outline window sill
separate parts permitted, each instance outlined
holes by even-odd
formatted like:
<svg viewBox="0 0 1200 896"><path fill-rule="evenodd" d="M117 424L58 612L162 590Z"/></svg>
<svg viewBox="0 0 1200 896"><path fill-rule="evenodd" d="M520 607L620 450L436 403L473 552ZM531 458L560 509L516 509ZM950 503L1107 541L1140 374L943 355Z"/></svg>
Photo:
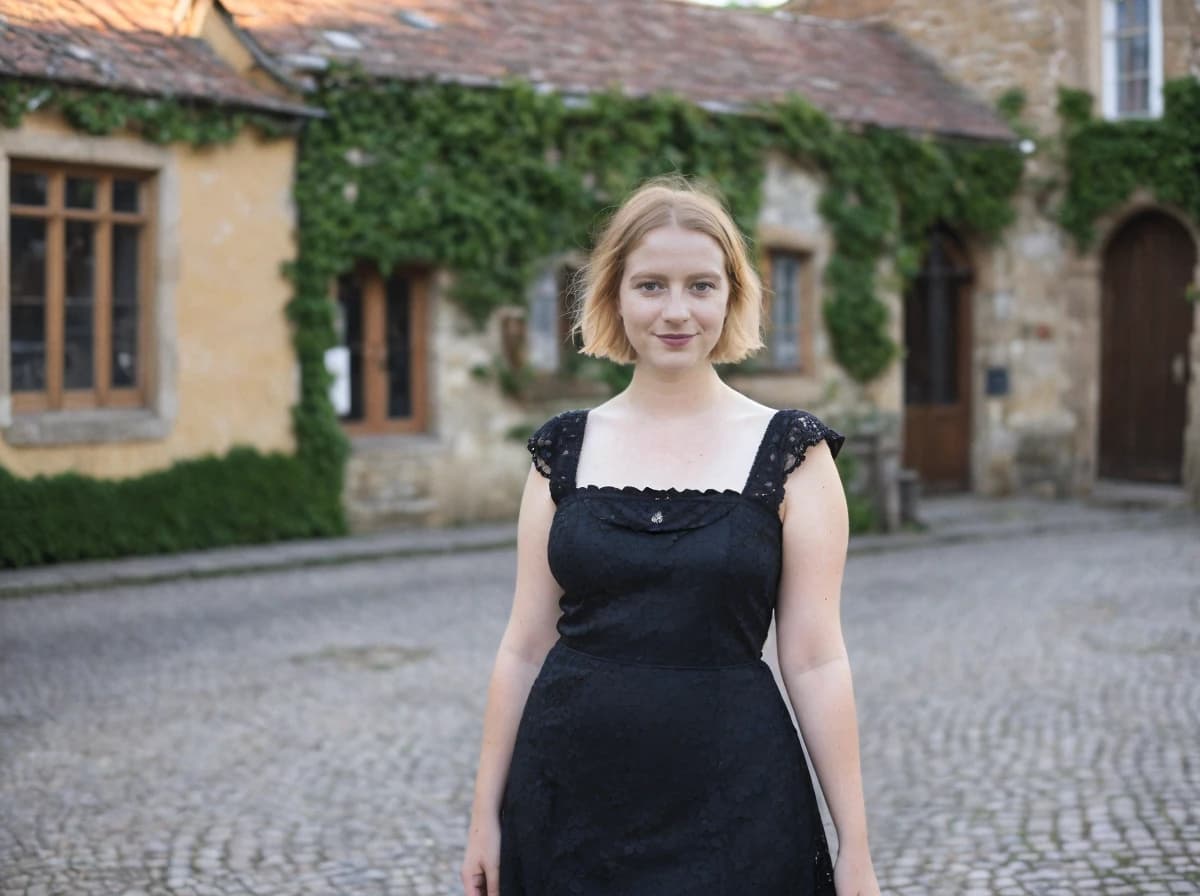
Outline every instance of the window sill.
<svg viewBox="0 0 1200 896"><path fill-rule="evenodd" d="M170 421L147 409L99 409L95 410L61 411L14 415L10 423L3 431L4 440L12 446L43 446L63 444L100 443L164 439L170 431Z"/></svg>

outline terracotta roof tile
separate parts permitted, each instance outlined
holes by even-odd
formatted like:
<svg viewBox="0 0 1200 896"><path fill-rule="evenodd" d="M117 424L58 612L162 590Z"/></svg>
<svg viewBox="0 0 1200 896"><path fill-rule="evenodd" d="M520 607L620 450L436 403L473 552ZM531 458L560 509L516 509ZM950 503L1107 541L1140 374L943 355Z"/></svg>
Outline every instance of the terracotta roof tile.
<svg viewBox="0 0 1200 896"><path fill-rule="evenodd" d="M0 0L0 74L76 85L105 88L146 95L186 97L229 106L290 114L312 114L312 110L255 87L223 63L202 40L176 35L171 10L179 4L157 0Z"/></svg>
<svg viewBox="0 0 1200 896"><path fill-rule="evenodd" d="M516 76L566 92L590 92L620 83L632 95L664 90L722 109L777 99L794 90L837 119L921 131L1010 141L1015 135L991 108L956 84L897 34L878 24L847 23L777 12L722 9L666 0L358 0L224 0L235 21L284 67L299 75L319 69L324 60L356 60L375 75L407 79L430 78L485 84Z"/></svg>
<svg viewBox="0 0 1200 896"><path fill-rule="evenodd" d="M669 91L712 108L735 109L795 92L842 121L1007 141L1016 137L994 111L949 79L932 62L883 25L833 21L784 13L712 8L671 0L302 0L222 0L238 26L284 71L301 81L331 60L356 61L378 76L406 79L434 78L471 84L491 84L513 76L564 92L591 92L619 85L630 95ZM187 0L0 0L0 74L108 87L142 93L180 95L233 105L294 112L302 109L241 79L200 41L178 36L180 11L187 12Z"/></svg>

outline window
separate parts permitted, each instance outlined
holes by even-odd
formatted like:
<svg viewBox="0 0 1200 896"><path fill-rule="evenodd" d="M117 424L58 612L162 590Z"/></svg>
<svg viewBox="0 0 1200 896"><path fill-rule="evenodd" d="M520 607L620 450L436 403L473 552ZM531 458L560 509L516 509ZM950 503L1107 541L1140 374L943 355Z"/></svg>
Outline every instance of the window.
<svg viewBox="0 0 1200 896"><path fill-rule="evenodd" d="M768 255L770 293L768 298L767 343L767 360L771 367L792 370L807 370L810 363L809 331L810 327L809 315L811 302L809 298L809 256L805 253L783 250L771 250Z"/></svg>
<svg viewBox="0 0 1200 896"><path fill-rule="evenodd" d="M427 421L425 386L426 280L416 272L398 269L385 278L372 267L365 264L338 279L336 289L336 327L339 343L326 360L335 377L332 394L336 411L348 432L360 434L424 431Z"/></svg>
<svg viewBox="0 0 1200 896"><path fill-rule="evenodd" d="M9 165L8 275L9 381L13 413L144 406L148 361L146 348L149 311L149 243L152 231L148 195L150 180L144 173L12 160Z"/></svg>
<svg viewBox="0 0 1200 896"><path fill-rule="evenodd" d="M1104 116L1110 119L1133 117L1158 117L1162 110L1162 33L1161 0L1103 0L1103 40L1102 59Z"/></svg>
<svg viewBox="0 0 1200 896"><path fill-rule="evenodd" d="M576 298L578 267L571 264L549 266L534 283L529 303L528 348L528 362L534 369L546 372L569 372L580 357L577 352L581 344L580 336L571 337L572 308Z"/></svg>

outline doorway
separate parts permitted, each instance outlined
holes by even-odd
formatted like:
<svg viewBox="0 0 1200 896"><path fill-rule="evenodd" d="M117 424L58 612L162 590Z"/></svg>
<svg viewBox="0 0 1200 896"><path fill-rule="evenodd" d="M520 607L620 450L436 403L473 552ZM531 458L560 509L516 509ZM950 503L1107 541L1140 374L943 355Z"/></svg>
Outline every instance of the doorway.
<svg viewBox="0 0 1200 896"><path fill-rule="evenodd" d="M950 231L939 228L931 234L922 266L904 294L905 361L904 366L904 434L903 465L918 472L924 492L931 493L962 491L970 488L969 452L971 423L970 348L972 341L971 292L974 276L966 250Z"/></svg>
<svg viewBox="0 0 1200 896"><path fill-rule="evenodd" d="M1184 430L1190 365L1189 348L1195 314L1193 303L1187 302L1187 289L1194 276L1197 260L1196 246L1187 230L1168 214L1148 210L1129 219L1114 235L1103 255L1100 340L1099 445L1098 468L1099 477L1147 482L1178 483L1182 481Z"/></svg>

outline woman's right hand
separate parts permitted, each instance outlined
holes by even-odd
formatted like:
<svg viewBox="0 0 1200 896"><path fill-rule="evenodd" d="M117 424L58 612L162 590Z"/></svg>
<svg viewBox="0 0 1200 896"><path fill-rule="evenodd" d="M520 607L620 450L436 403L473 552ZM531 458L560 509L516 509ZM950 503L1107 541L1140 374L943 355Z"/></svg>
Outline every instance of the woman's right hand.
<svg viewBox="0 0 1200 896"><path fill-rule="evenodd" d="M500 827L498 818L493 816L478 818L472 816L466 848L460 876L464 887L464 896L500 896L499 881Z"/></svg>

